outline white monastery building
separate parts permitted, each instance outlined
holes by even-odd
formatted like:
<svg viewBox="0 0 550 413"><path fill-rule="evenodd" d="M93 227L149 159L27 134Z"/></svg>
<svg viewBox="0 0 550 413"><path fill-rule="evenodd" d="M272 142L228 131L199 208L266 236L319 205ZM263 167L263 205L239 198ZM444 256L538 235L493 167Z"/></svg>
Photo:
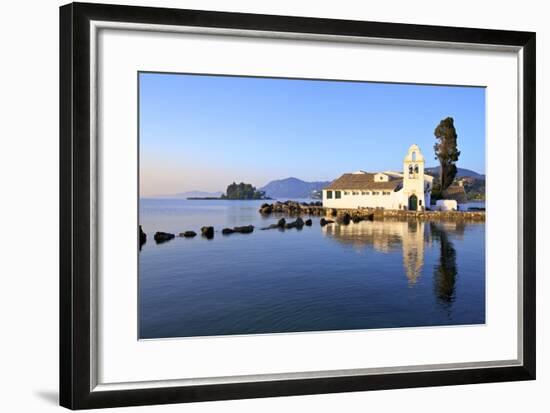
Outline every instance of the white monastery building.
<svg viewBox="0 0 550 413"><path fill-rule="evenodd" d="M323 189L323 207L353 209L360 208L378 208L402 210L424 210L430 206L433 177L424 173L424 158L418 146L414 143L408 150L403 162L403 173L389 171L376 173L371 173L360 171L345 174Z"/></svg>

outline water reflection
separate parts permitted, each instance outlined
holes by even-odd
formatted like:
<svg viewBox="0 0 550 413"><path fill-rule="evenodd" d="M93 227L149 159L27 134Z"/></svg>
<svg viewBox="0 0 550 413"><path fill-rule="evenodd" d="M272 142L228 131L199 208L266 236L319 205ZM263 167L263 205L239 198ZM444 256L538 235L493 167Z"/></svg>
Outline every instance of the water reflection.
<svg viewBox="0 0 550 413"><path fill-rule="evenodd" d="M478 324L485 323L485 224L442 222L364 221L343 226L334 223L321 228L318 217L312 217L314 224L298 233L295 229L261 231L261 229L277 222L280 216L263 217L257 212L263 201L223 201L143 200L140 204L140 223L148 236L139 257L139 310L141 338L208 336L235 334L252 334ZM252 234L224 236L220 232L209 242L200 235L202 226L213 226L217 230L250 224L256 227ZM157 247L154 237L157 230L178 234L189 229L199 234L192 240L179 237ZM290 221L297 218L284 216Z"/></svg>
<svg viewBox="0 0 550 413"><path fill-rule="evenodd" d="M350 245L359 252L368 247L383 253L401 250L404 272L410 286L414 286L421 276L424 265L425 248L432 248L436 243L439 247L438 263L434 268L434 278L436 298L444 304L450 304L454 300L456 279L457 274L456 251L453 244L449 239L448 232L450 232L459 239L464 238L465 224L460 222L428 223L417 221L404 222L400 221L364 221L359 223L351 223L347 225L328 225L322 229L325 235L341 243Z"/></svg>
<svg viewBox="0 0 550 413"><path fill-rule="evenodd" d="M440 253L439 263L434 266L434 287L437 299L446 307L450 307L455 297L455 289L457 273L456 255L456 251L453 244L450 240L446 231L436 224L430 223L430 227L432 239L439 241ZM462 236L463 234L463 226L462 228Z"/></svg>
<svg viewBox="0 0 550 413"><path fill-rule="evenodd" d="M402 249L403 265L407 279L410 284L415 284L420 277L424 263L425 223L414 221L409 222L395 221L365 221L357 223L351 223L348 225L328 225L323 229L326 235L342 243L352 245L355 249L359 251L366 247L371 247L380 252L386 253Z"/></svg>

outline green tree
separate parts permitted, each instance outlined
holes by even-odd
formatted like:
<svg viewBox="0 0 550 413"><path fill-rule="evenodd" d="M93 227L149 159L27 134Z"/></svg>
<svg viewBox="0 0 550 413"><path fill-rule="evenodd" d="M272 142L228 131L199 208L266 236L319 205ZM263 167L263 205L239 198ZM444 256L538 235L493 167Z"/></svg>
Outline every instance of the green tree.
<svg viewBox="0 0 550 413"><path fill-rule="evenodd" d="M227 199L263 199L265 195L263 191L257 191L255 187L250 184L246 184L242 182L238 184L234 182L228 186L226 190L226 194L221 197Z"/></svg>
<svg viewBox="0 0 550 413"><path fill-rule="evenodd" d="M452 117L444 118L435 129L434 134L437 141L434 146L435 155L435 159L440 161L440 191L441 193L451 185L456 175L457 171L456 162L459 160L460 152L457 147L457 134L454 125L454 121Z"/></svg>

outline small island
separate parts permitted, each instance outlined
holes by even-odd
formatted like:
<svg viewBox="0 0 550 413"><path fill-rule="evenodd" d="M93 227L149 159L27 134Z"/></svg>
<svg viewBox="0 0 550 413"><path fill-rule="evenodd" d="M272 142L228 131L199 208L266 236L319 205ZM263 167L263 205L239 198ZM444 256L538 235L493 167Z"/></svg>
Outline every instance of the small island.
<svg viewBox="0 0 550 413"><path fill-rule="evenodd" d="M257 190L253 185L242 182L238 184L234 182L227 186L226 193L218 197L188 197L187 200L270 200L271 198L265 196L265 192Z"/></svg>

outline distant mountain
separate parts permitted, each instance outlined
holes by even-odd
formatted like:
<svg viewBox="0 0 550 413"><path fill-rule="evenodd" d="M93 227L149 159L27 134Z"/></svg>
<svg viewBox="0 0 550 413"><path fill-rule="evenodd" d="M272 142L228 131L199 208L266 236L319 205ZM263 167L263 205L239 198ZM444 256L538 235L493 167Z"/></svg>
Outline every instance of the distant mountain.
<svg viewBox="0 0 550 413"><path fill-rule="evenodd" d="M290 199L301 198L308 198L315 197L317 193L330 183L329 181L308 182L292 177L284 179L271 181L263 187L258 189L264 191L266 196L272 198L286 198Z"/></svg>
<svg viewBox="0 0 550 413"><path fill-rule="evenodd" d="M461 168L457 168L457 173L456 178L469 177L470 177L481 180L485 180L485 175L479 174L477 172L467 169ZM426 173L435 177L438 177L440 168L439 166L434 166L436 167L429 167L424 169Z"/></svg>
<svg viewBox="0 0 550 413"><path fill-rule="evenodd" d="M209 192L197 190L198 191L189 191L166 196L166 197L175 198L198 198L215 197L219 197L224 193L220 191L210 192Z"/></svg>

